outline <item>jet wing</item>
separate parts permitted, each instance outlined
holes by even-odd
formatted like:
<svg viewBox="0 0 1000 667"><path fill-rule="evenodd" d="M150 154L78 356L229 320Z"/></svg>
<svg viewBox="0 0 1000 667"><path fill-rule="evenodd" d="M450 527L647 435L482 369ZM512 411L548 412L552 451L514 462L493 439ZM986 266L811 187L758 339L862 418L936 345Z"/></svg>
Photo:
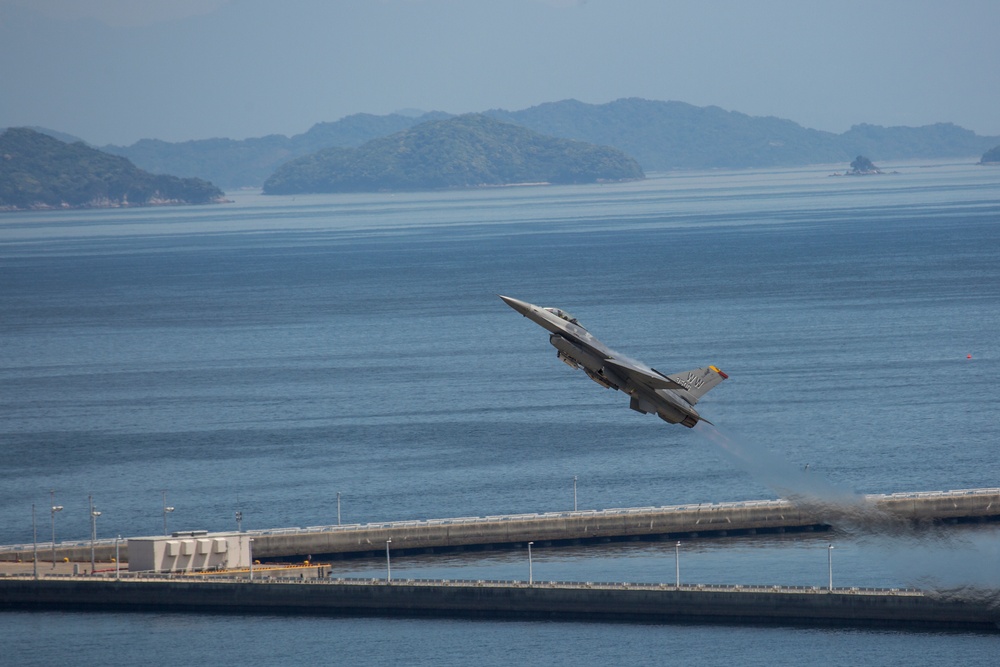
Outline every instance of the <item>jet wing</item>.
<svg viewBox="0 0 1000 667"><path fill-rule="evenodd" d="M630 380L639 385L643 385L653 389L659 389L684 390L684 386L652 369L646 369L626 361L610 358L604 360L604 364L610 367L624 378Z"/></svg>

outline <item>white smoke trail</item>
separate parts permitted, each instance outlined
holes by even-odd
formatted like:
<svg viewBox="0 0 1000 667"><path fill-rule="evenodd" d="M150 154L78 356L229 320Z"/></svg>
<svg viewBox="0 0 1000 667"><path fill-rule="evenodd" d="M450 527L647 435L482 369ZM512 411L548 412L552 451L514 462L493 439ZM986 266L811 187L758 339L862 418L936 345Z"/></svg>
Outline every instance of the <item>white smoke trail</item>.
<svg viewBox="0 0 1000 667"><path fill-rule="evenodd" d="M932 527L905 535L868 535L859 540L860 547L871 552L876 557L891 565L896 572L913 586L924 590L938 598L978 604L1000 614L1000 532L993 530L971 532L967 530L960 533L940 527Z"/></svg>
<svg viewBox="0 0 1000 667"><path fill-rule="evenodd" d="M782 498L810 505L855 507L864 504L864 497L836 485L817 473L801 469L763 447L727 434L707 422L701 421L692 429L720 449L722 453L736 465L773 490Z"/></svg>
<svg viewBox="0 0 1000 667"><path fill-rule="evenodd" d="M700 421L693 429L716 446L730 461L773 490L782 498L792 502L799 508L814 516L818 522L827 524L848 535L862 535L876 533L880 535L913 536L916 528L911 521L883 510L864 496L837 485L818 473L797 467L764 447L722 432L717 427Z"/></svg>
<svg viewBox="0 0 1000 667"><path fill-rule="evenodd" d="M831 525L837 533L850 537L892 565L906 581L939 597L960 599L984 605L995 610L1000 609L1000 541L995 531L974 537L958 536L952 531L924 523L920 525L882 510L863 496L840 487L816 473L803 470L763 447L724 433L710 424L699 422L694 430L718 448L726 458L787 500L816 517L817 521Z"/></svg>

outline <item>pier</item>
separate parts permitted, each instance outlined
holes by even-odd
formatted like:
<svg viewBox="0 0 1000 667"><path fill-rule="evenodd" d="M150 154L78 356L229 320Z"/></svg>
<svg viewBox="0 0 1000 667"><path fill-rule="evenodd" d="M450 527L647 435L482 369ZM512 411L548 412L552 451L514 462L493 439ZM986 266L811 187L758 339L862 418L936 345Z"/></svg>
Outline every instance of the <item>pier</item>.
<svg viewBox="0 0 1000 667"><path fill-rule="evenodd" d="M868 495L859 498L857 503L821 507L798 504L785 500L763 500L650 507L453 518L287 528L245 531L253 540L253 558L271 560L304 558L309 555L325 558L382 554L389 539L395 553L424 553L523 545L530 541L547 545L598 543L625 540L646 540L747 535L804 531L827 530L838 522L881 522L886 527L938 522L1000 521L1000 488L975 489ZM56 544L56 560L90 562L92 544L88 541ZM33 544L0 547L0 561L31 560ZM95 559L108 563L115 555L115 540L102 540L94 545ZM49 542L37 544L39 560L50 560L53 546ZM127 560L127 550L123 541L117 545L121 560Z"/></svg>

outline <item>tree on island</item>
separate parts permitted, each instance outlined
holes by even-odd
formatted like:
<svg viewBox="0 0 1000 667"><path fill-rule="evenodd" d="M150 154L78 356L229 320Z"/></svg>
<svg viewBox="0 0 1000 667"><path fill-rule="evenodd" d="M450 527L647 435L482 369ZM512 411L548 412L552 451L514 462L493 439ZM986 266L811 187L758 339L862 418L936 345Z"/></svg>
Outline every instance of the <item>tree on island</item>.
<svg viewBox="0 0 1000 667"><path fill-rule="evenodd" d="M984 153L981 159L980 164L996 164L1000 163L1000 146L997 146Z"/></svg>
<svg viewBox="0 0 1000 667"><path fill-rule="evenodd" d="M883 173L879 168L875 166L869 158L860 155L855 158L850 165L851 169L846 173L849 175L860 175L879 174Z"/></svg>

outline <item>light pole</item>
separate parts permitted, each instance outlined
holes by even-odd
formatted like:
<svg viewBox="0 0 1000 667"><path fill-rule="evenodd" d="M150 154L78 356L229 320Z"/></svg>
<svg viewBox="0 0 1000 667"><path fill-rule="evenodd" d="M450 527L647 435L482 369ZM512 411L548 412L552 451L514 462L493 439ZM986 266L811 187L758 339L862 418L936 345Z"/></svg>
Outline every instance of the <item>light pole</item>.
<svg viewBox="0 0 1000 667"><path fill-rule="evenodd" d="M391 582L391 573L390 550L391 538L386 540L386 549L387 571L387 584Z"/></svg>
<svg viewBox="0 0 1000 667"><path fill-rule="evenodd" d="M56 555L56 549L55 544L56 540L55 525L55 514L63 510L63 506L59 506L55 505L54 496L54 490L50 490L51 504L51 517L52 539L52 568L55 569Z"/></svg>
<svg viewBox="0 0 1000 667"><path fill-rule="evenodd" d="M164 536L168 536L167 525L167 514L172 512L176 509L171 506L167 506L166 501L166 491L163 489L162 494L163 503L162 501L163 522L163 526Z"/></svg>
<svg viewBox="0 0 1000 667"><path fill-rule="evenodd" d="M341 525L341 492L337 491L337 526Z"/></svg>
<svg viewBox="0 0 1000 667"><path fill-rule="evenodd" d="M529 566L529 586L533 586L533 575L532 552L531 548L533 544L532 540L527 543L528 550Z"/></svg>
<svg viewBox="0 0 1000 667"><path fill-rule="evenodd" d="M833 544L829 544L828 547L828 591L832 592L833 588L832 561L832 552L834 548Z"/></svg>
<svg viewBox="0 0 1000 667"><path fill-rule="evenodd" d="M119 544L121 539L121 535L117 535L115 542L115 576L116 580L120 580L120 559Z"/></svg>
<svg viewBox="0 0 1000 667"><path fill-rule="evenodd" d="M248 547L249 563L249 578L251 582L253 579L253 567L254 563L253 556L253 545L254 539L249 537Z"/></svg>
<svg viewBox="0 0 1000 667"><path fill-rule="evenodd" d="M680 585L679 564L679 548L682 542L677 541L675 545L675 585L678 589Z"/></svg>
<svg viewBox="0 0 1000 667"><path fill-rule="evenodd" d="M241 511L237 510L235 514L237 525L238 532L242 532L242 522L243 516Z"/></svg>
<svg viewBox="0 0 1000 667"><path fill-rule="evenodd" d="M38 577L38 569L37 562L38 564L37 547L37 531L35 517L35 505L33 502L32 507L32 517L33 539L33 575L36 580Z"/></svg>
<svg viewBox="0 0 1000 667"><path fill-rule="evenodd" d="M573 480L573 487L574 507L574 511L577 511L578 506L577 501L577 477L578 476L574 475Z"/></svg>
<svg viewBox="0 0 1000 667"><path fill-rule="evenodd" d="M97 511L94 507L92 495L88 496L90 508L91 530L91 575L94 575L95 565L95 553L96 531L96 520L101 514L101 512Z"/></svg>

